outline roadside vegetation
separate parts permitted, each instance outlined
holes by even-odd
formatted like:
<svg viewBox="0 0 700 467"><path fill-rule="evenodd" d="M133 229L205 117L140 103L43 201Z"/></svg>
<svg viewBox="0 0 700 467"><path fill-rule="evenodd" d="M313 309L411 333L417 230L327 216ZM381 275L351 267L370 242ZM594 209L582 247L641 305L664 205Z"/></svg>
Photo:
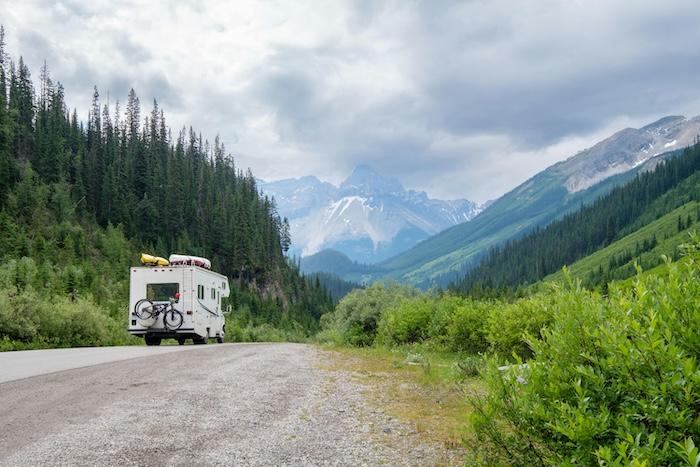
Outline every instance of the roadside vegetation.
<svg viewBox="0 0 700 467"><path fill-rule="evenodd" d="M35 83L23 59L11 60L4 51L4 30L0 25L0 350L83 345L107 345L143 342L126 336L129 267L138 264L138 252L144 251L167 257L171 253L186 253L209 257L215 270L231 278L232 295L224 307L230 304L237 313L228 331L234 340L299 340L316 332L320 315L332 308L333 300L319 281L305 278L285 255L289 247L289 223L277 213L274 200L261 194L252 173L238 168L217 137L211 143L191 128L172 131L166 124L166 116L155 100L150 110L143 109L134 89L129 92L125 105L104 103L95 87L90 112L83 120L65 103L63 87L52 79L45 64Z"/></svg>
<svg viewBox="0 0 700 467"><path fill-rule="evenodd" d="M464 390L477 391L482 386L481 380L474 373L465 373L462 367L463 360L459 355L449 352L435 352L409 345L389 348L385 346L357 347L338 345L328 345L324 347L330 354L330 358L325 359L322 368L326 370L347 372L364 387L364 396L372 408L388 417L401 421L407 428L405 435L411 437L417 442L428 442L446 447L444 464L452 464L464 455L463 438L471 409ZM382 432L378 435L379 441L390 442L388 438Z"/></svg>
<svg viewBox="0 0 700 467"><path fill-rule="evenodd" d="M490 465L592 465L697 465L700 457L694 443L700 441L700 373L697 358L700 353L700 338L697 331L700 320L700 266L696 261L699 241L695 235L690 244L682 246L682 258L676 262L666 259L664 274L646 274L639 271L633 281L617 286L613 283L605 295L585 288L567 274L559 281L518 299L478 299L437 292L422 293L396 284L378 284L346 295L333 312L322 317L321 340L336 346L405 350L418 354L450 353L465 378L477 378L462 386L468 390L469 418L463 440L471 463Z"/></svg>

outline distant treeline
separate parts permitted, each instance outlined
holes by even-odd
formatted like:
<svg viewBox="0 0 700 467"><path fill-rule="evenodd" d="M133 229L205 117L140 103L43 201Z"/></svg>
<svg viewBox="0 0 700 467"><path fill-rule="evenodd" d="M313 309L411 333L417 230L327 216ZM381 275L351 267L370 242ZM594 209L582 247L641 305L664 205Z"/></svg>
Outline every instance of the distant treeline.
<svg viewBox="0 0 700 467"><path fill-rule="evenodd" d="M334 274L325 272L318 272L307 275L307 277L318 282L318 286L322 286L336 302L344 297L353 290L362 288L362 285L352 282L346 281Z"/></svg>

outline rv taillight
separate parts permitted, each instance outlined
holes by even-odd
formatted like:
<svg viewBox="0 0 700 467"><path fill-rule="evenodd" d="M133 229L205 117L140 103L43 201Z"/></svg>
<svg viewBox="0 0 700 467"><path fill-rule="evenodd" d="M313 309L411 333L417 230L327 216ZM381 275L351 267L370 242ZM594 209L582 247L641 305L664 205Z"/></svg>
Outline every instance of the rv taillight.
<svg viewBox="0 0 700 467"><path fill-rule="evenodd" d="M187 310L189 311L186 311L187 316L188 315L192 315L192 311L191 310Z"/></svg>

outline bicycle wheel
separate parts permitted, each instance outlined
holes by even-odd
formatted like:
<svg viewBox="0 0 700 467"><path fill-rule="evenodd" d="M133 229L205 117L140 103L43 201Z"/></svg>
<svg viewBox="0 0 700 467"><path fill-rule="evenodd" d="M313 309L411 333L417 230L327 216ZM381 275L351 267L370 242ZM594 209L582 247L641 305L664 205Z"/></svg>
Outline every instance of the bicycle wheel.
<svg viewBox="0 0 700 467"><path fill-rule="evenodd" d="M184 320L183 316L181 312L172 308L167 310L163 316L163 322L166 328L170 330L175 330L179 329L182 325Z"/></svg>
<svg viewBox="0 0 700 467"><path fill-rule="evenodd" d="M139 319L144 320L149 320L157 315L154 305L150 300L146 299L142 299L136 303L134 309L134 313Z"/></svg>

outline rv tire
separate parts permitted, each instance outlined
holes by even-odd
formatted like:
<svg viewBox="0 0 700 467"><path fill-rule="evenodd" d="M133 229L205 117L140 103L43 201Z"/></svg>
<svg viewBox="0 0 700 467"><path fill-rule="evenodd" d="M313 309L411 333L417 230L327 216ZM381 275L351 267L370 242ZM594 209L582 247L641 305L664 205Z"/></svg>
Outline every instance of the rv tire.
<svg viewBox="0 0 700 467"><path fill-rule="evenodd" d="M157 346L161 344L161 338L159 337L155 337L147 335L146 335L144 339L147 346Z"/></svg>
<svg viewBox="0 0 700 467"><path fill-rule="evenodd" d="M183 338L179 338L177 339L178 345L184 345L185 343L185 339Z"/></svg>
<svg viewBox="0 0 700 467"><path fill-rule="evenodd" d="M201 337L197 337L193 338L193 343L196 345L204 345L208 343L208 334L207 336Z"/></svg>
<svg viewBox="0 0 700 467"><path fill-rule="evenodd" d="M218 336L217 337L216 339L218 343L224 343L224 335L223 333Z"/></svg>

